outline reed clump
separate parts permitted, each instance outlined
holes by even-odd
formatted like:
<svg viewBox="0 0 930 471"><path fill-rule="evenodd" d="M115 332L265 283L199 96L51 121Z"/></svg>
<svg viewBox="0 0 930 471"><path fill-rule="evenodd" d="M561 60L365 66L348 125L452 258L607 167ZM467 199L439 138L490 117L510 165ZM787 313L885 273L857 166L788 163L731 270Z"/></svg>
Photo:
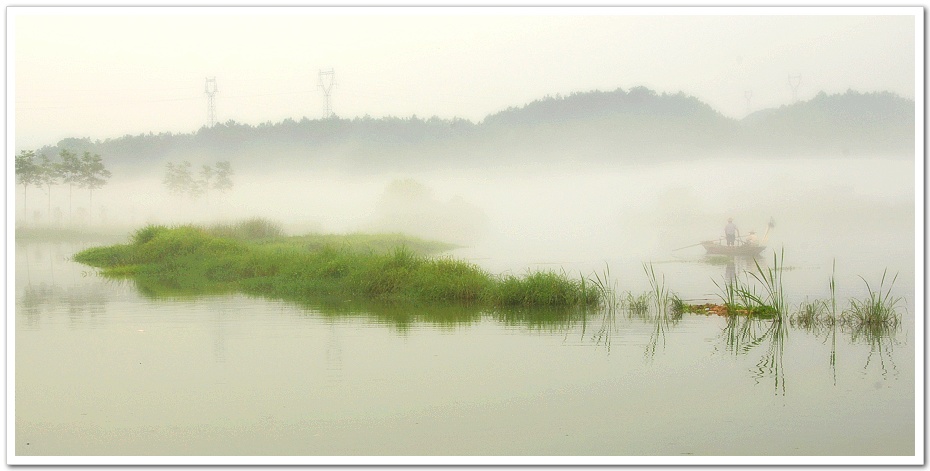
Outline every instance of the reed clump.
<svg viewBox="0 0 930 471"><path fill-rule="evenodd" d="M782 251L781 258L775 253L772 267L763 267L759 262L755 260L755 271L749 272L745 279L734 277L721 283L714 282L720 292L718 296L722 299L723 315L742 315L766 319L787 318L788 312L782 283L783 263L784 255Z"/></svg>
<svg viewBox="0 0 930 471"><path fill-rule="evenodd" d="M283 237L285 234L282 227L279 223L262 218L252 218L240 222L215 224L207 228L207 232L211 235L218 237L235 239L240 240L252 240L273 239Z"/></svg>
<svg viewBox="0 0 930 471"><path fill-rule="evenodd" d="M891 291L897 278L896 274L886 290L884 286L887 274L887 269L883 274L878 289L874 290L864 278L862 278L866 286L868 296L862 299L850 298L848 309L844 310L841 321L844 325L871 330L884 330L897 328L901 320L897 307L903 298L891 296Z"/></svg>
<svg viewBox="0 0 930 471"><path fill-rule="evenodd" d="M416 253L404 245L395 246L389 251L360 250L350 244L327 244L308 250L305 238L282 238L272 226L247 222L241 230L209 228L190 225L173 227L147 226L133 233L129 244L87 249L75 255L75 261L100 268L105 276L131 276L150 292L181 293L240 291L252 294L290 299L324 298L365 299L383 302L459 304L496 307L573 306L596 306L602 302L602 294L593 283L583 278L576 280L555 272L535 272L521 277L491 275L473 264L448 257L431 257Z"/></svg>

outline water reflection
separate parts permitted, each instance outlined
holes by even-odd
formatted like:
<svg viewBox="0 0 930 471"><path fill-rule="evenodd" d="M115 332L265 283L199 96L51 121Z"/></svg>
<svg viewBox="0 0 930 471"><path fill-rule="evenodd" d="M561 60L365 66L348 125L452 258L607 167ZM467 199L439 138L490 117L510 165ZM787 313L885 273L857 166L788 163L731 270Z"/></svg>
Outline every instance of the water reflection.
<svg viewBox="0 0 930 471"><path fill-rule="evenodd" d="M784 395L786 391L785 384L785 374L783 363L785 344L788 334L788 323L784 315L777 315L773 318L761 318L750 312L745 315L726 315L726 322L722 335L727 351L737 355L747 354L762 349L763 353L753 370L753 377L758 385L764 378L774 378L775 393Z"/></svg>
<svg viewBox="0 0 930 471"><path fill-rule="evenodd" d="M653 293L618 295L619 289L614 285L613 297L601 309L545 308L488 309L465 305L382 303L348 299L298 298L285 300L302 308L307 316L327 318L333 326L348 318L367 320L405 334L420 324L452 330L492 320L503 325L543 333L553 333L602 347L610 354L625 327L631 327L629 334L637 340L645 339L644 357L652 359L666 348L669 336L686 314L674 308L674 299L662 286ZM17 244L18 266L17 321L31 329L40 324L44 314L66 313L69 326L92 326L103 322L114 286L132 287L145 298L161 301L200 297L213 294L200 292L168 283L160 284L151 280L116 280L101 278L87 268L69 261L67 257L79 248L53 244ZM836 383L837 337L846 337L850 344L868 346L870 352L861 369L880 368L883 378L898 374L893 355L898 327L846 324L836 321L836 316L802 316L803 304L795 314L764 318L756 316L727 316L722 335L727 350L738 355L761 354L750 371L757 384L773 380L776 394L786 395L784 357L789 328L809 333L831 345L829 360ZM213 355L217 363L225 363L228 313L221 309L214 312ZM324 352L331 381L338 381L341 374L342 353L338 330L334 326ZM725 279L738 277L755 268L756 259L726 258L706 262L722 266ZM837 312L823 304L810 310L816 313Z"/></svg>
<svg viewBox="0 0 930 471"><path fill-rule="evenodd" d="M831 345L830 354L830 363L835 379L837 342L837 333L846 334L851 344L868 346L869 350L862 369L867 370L875 364L880 368L882 377L897 376L897 368L892 356L895 346L899 346L898 335L901 326L896 322L887 323L871 322L857 322L845 312L836 313L835 305L831 307L829 303L821 302L818 309L817 303L806 302L802 304L797 313L790 318L792 327L802 330Z"/></svg>
<svg viewBox="0 0 930 471"><path fill-rule="evenodd" d="M722 266L724 269L724 280L729 283L734 282L738 276L749 272L754 271L757 263L764 266L764 258L756 256L738 256L716 255L706 255L699 262L714 266Z"/></svg>
<svg viewBox="0 0 930 471"><path fill-rule="evenodd" d="M25 280L18 278L16 284L17 291L16 304L17 311L23 314L21 319L27 327L35 327L40 324L43 315L58 312L68 313L69 326L74 327L82 325L94 326L103 321L99 318L105 313L109 298L106 284L95 278L93 271L85 269L67 260L68 254L73 253L71 244L24 244L17 241L17 264L25 269L16 271L18 275L25 275Z"/></svg>

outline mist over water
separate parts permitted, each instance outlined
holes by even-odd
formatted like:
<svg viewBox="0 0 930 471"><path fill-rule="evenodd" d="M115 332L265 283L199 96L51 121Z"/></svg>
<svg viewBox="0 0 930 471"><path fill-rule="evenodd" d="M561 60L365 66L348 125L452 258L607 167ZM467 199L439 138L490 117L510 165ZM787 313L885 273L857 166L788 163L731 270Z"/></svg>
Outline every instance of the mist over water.
<svg viewBox="0 0 930 471"><path fill-rule="evenodd" d="M884 269L900 274L899 284L907 289L913 282L915 234L915 186L913 162L881 157L846 159L825 158L752 160L731 158L689 160L647 165L586 165L567 163L556 165L497 166L362 174L345 170L303 170L236 174L231 192L212 191L197 200L169 194L158 175L125 181L116 176L102 189L94 192L92 211L86 209L90 202L86 190L72 193L71 211L76 225L120 227L126 234L146 224L207 224L261 217L280 223L287 233L401 232L460 245L451 255L469 260L494 273L552 270L588 275L608 268L632 289L645 285L640 264L701 261L703 250L696 243L721 237L727 217L733 217L743 235L754 229L761 239L768 232L763 259L771 259L772 250L783 251L787 264L830 269L834 258L841 273L866 277L879 276ZM51 207L63 209L62 225L68 220L68 191L66 187L53 189ZM30 187L28 207L44 218L48 196ZM693 284L713 285L703 276L701 280L682 280L684 289Z"/></svg>
<svg viewBox="0 0 930 471"><path fill-rule="evenodd" d="M280 222L289 233L395 230L459 243L450 253L498 274L550 270L588 276L608 269L619 290L637 294L650 290L642 265L650 262L671 291L689 300L719 301L713 281L726 279L728 264L708 261L697 242L722 236L725 219L732 216L742 232L764 232L771 217L775 222L760 263L770 263L772 250L785 250L785 293L792 311L804 300L829 298L828 282L835 259L838 302L866 295L861 276L877 287L883 270L898 275L893 294L902 297L902 331L868 344L841 331L837 354L826 337L792 329L775 367L768 346L732 353L722 338L728 321L716 316L688 315L675 325L595 312L586 320L502 321L492 315L448 326L419 322L401 327L372 315L335 314L279 301L234 294L176 299L147 297L132 284L88 276L88 267L67 261L74 252L96 243L17 242L17 454L397 455L528 454L656 455L695 454L907 454L913 451L913 363L916 314L914 291L914 186L912 162L877 159L740 161L725 159L636 166L497 168L357 175L336 171L277 174L237 174L233 191L196 200L169 196L156 176L128 182L117 179L94 195L94 207L107 207L108 227L93 219L84 228L130 232L145 223L210 223L259 216ZM753 270L752 260L735 260L736 272ZM843 435L865 420L871 432ZM673 415L676 419L656 424L655 414ZM716 400L722 391L733 391L731 400ZM68 361L47 353L64 349ZM769 437L792 429L783 441Z"/></svg>

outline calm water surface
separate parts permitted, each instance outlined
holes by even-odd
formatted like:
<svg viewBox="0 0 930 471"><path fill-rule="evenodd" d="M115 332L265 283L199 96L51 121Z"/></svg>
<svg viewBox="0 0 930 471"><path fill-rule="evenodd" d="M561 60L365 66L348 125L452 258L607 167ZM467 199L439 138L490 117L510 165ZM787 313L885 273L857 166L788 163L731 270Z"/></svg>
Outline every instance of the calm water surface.
<svg viewBox="0 0 930 471"><path fill-rule="evenodd" d="M669 290L690 301L720 301L715 282L753 269L754 261L716 262L705 259L700 246L675 250L720 235L726 216L733 215L742 229L763 232L770 217L777 220L760 263L766 267L784 249L784 294L793 312L804 301L830 298L829 279L835 275L839 308L867 295L864 279L876 290L886 269L903 320L899 329L874 335L840 329L806 329L764 320L750 325L714 316L636 316L626 312L501 312L301 305L234 294L177 299L153 298L139 292L131 281L112 282L67 259L87 244L17 242L15 249L15 454L22 456L123 455L398 456L445 455L514 456L915 456L922 423L915 423L915 358L921 353L917 279L914 164L909 161L844 159L804 161L698 162L657 168L590 169L584 173L417 175L444 198L463 193L488 216L487 237L452 253L497 274L550 269L588 276L608 271L620 293L640 294L650 289L642 265L649 262ZM720 167L728 169L726 185L720 183Z"/></svg>
<svg viewBox="0 0 930 471"><path fill-rule="evenodd" d="M915 340L912 273L906 271L895 291L910 303L902 328L879 339L865 339L843 330L833 334L790 327L776 335L761 335L757 346L733 345L726 318L686 314L679 320L621 312L554 315L543 321L529 321L519 313L377 313L315 308L233 294L182 299L151 299L139 293L132 282L111 282L66 259L87 244L21 243L16 244L15 379L15 451L17 455L276 455L327 456L444 455L520 456L855 455L909 456L915 453ZM695 298L715 291L711 279L724 277L726 266L687 258L654 264L673 290ZM831 271L818 260L785 272L786 285L825 283ZM617 259L614 267L621 280L646 279L637 263ZM794 296L821 295L821 287ZM762 333L771 323L750 326Z"/></svg>

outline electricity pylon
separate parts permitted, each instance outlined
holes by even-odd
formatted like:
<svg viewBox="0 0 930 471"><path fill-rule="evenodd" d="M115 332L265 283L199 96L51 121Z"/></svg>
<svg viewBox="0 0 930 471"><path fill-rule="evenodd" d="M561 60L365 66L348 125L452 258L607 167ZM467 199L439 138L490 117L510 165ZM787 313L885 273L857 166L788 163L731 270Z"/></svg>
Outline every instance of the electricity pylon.
<svg viewBox="0 0 930 471"><path fill-rule="evenodd" d="M212 127L214 126L216 121L215 114L215 95L217 91L217 87L215 77L211 78L207 78L205 84L205 93L208 99L208 110L209 126Z"/></svg>
<svg viewBox="0 0 930 471"><path fill-rule="evenodd" d="M335 84L333 68L327 71L319 70L319 80L318 87L323 90L325 102L325 109L324 118L328 118L333 115L331 105L331 93Z"/></svg>

